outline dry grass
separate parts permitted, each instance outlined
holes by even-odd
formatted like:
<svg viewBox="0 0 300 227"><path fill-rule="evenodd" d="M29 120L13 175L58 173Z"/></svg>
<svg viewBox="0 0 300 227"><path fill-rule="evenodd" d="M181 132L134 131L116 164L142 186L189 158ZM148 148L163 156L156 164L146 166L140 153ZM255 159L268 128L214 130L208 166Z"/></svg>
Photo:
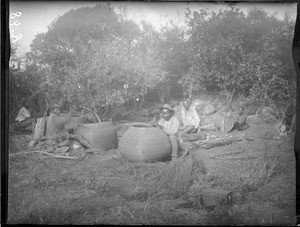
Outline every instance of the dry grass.
<svg viewBox="0 0 300 227"><path fill-rule="evenodd" d="M276 156L268 157L268 155L270 152L270 148L268 140L262 139L264 145L263 149L264 149L263 153L262 158L257 160L247 161L245 164L246 167L244 171L241 175L241 182L243 193L248 193L251 191L256 191L264 185L272 176L275 172L275 168L279 165L278 159Z"/></svg>
<svg viewBox="0 0 300 227"><path fill-rule="evenodd" d="M248 225L252 226L267 225L276 225L276 223L274 223L274 219L272 213L268 219L261 222L256 216L255 213L254 209L249 205L245 206L228 207L224 206L218 206L211 212L206 216L208 225L217 226L221 225L230 226L241 226Z"/></svg>
<svg viewBox="0 0 300 227"><path fill-rule="evenodd" d="M195 173L204 175L208 172L206 167L203 161L194 151L190 151L187 155L179 158L172 161L167 165L165 169L164 168L155 182L153 194L161 191L164 189L170 189L176 192L180 195L184 194L192 184L195 176Z"/></svg>
<svg viewBox="0 0 300 227"><path fill-rule="evenodd" d="M266 183L274 173L274 169L278 166L278 163L277 158L273 158L270 160L260 160L254 163L252 162L248 162L247 165L246 170L241 175L241 183L243 188L249 192L252 191L256 191Z"/></svg>
<svg viewBox="0 0 300 227"><path fill-rule="evenodd" d="M47 158L42 154L29 154L10 158L9 169L9 223L48 224L148 224L165 225L169 224L196 225L231 225L278 224L282 215L271 218L272 212L262 219L255 212L257 208L253 206L254 198L259 199L256 193L262 193L262 189L270 194L273 189L267 190L274 181L282 182L282 178L287 179L286 174L291 174L290 169L281 171L291 161L285 157L280 158L272 155L282 151L287 152L286 145L282 143L278 148L274 141L269 140L261 150L257 142L249 143L249 147L231 145L205 151L195 151L180 159L167 163L131 163L127 161L115 150L108 151L97 154L88 154L85 160L60 160L53 158ZM208 211L198 203L202 187L220 188L234 191L234 198L237 198L239 193L244 192L245 200L235 199L233 207L217 207L212 211ZM285 180L286 184L278 187L272 199L261 194L264 198L263 204L269 204L274 201L275 194L281 198L278 202L290 199L290 182ZM13 153L25 148L17 142L27 145L25 140L18 141L15 136L9 152ZM226 153L222 159L212 158L216 157L216 153ZM260 158L249 158L253 156L252 147ZM277 209L287 212L288 206L283 206ZM281 193L285 193L285 197L280 197ZM245 149L244 153L239 151L239 149ZM243 159L236 159L243 155ZM230 155L237 158L233 160ZM261 213L266 212L263 208ZM257 203L258 207L263 207Z"/></svg>

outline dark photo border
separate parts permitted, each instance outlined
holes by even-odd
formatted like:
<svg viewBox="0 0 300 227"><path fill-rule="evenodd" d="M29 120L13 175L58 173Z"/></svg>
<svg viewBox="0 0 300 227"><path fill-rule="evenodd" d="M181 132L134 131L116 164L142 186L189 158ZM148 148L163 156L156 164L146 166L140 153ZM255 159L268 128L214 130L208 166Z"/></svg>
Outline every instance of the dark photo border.
<svg viewBox="0 0 300 227"><path fill-rule="evenodd" d="M9 120L8 114L9 80L8 82L9 74L10 40L8 21L9 21L9 0L3 0L1 3L1 115L1 121L0 125L1 131L1 173L1 189L0 193L1 197L1 224L6 226L8 215L8 146ZM292 49L295 68L296 70L297 80L296 112L297 110L296 119L296 131L294 141L294 150L296 162L296 206L297 224L300 224L300 179L298 179L300 175L300 166L299 162L300 148L300 119L299 115L300 109L300 40L300 2L296 1L265 1L261 0L249 1L201 1L182 1L185 2L208 2L231 3L233 4L242 2L251 3L256 3L260 2L265 3L278 3L282 2L287 3L297 3L297 14L295 26L295 30ZM165 1L171 3L180 1ZM159 1L149 1L152 2L161 2Z"/></svg>

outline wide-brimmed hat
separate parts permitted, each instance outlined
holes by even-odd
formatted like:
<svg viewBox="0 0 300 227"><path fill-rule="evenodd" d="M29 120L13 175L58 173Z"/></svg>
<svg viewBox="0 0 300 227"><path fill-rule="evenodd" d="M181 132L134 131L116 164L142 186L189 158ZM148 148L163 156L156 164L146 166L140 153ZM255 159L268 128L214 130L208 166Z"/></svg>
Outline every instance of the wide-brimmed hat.
<svg viewBox="0 0 300 227"><path fill-rule="evenodd" d="M163 109L167 109L173 112L175 112L172 107L168 104L164 104L160 109L161 112Z"/></svg>

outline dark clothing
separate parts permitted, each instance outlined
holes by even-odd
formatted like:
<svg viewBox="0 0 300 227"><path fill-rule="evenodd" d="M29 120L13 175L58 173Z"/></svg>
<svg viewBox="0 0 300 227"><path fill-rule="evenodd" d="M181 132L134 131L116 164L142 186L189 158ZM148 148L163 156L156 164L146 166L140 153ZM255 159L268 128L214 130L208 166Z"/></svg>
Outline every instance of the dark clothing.
<svg viewBox="0 0 300 227"><path fill-rule="evenodd" d="M242 131L248 128L250 126L247 123L247 115L245 114L241 114L241 115L237 113L233 113L233 115L232 116L235 122L234 121L234 125L233 129L237 129L238 131Z"/></svg>
<svg viewBox="0 0 300 227"><path fill-rule="evenodd" d="M43 117L44 112L47 111L48 111L47 116L49 116L50 110L49 101L45 94L42 90L39 90L32 95L29 100L29 104L30 106L29 111L32 118L38 118Z"/></svg>
<svg viewBox="0 0 300 227"><path fill-rule="evenodd" d="M292 122L293 116L295 113L295 108L294 104L290 104L287 109L285 113L285 115L284 120L286 125L290 127L292 126Z"/></svg>
<svg viewBox="0 0 300 227"><path fill-rule="evenodd" d="M282 125L283 123L286 127L287 131L294 131L296 128L296 112L295 105L292 103L291 103L286 110L284 114L283 120L282 121Z"/></svg>
<svg viewBox="0 0 300 227"><path fill-rule="evenodd" d="M247 123L241 124L240 124L236 122L235 121L234 126L233 128L239 130L237 131L242 131L250 127Z"/></svg>
<svg viewBox="0 0 300 227"><path fill-rule="evenodd" d="M286 116L284 120L285 120L285 124L290 127L292 126L292 121L293 115L289 116Z"/></svg>
<svg viewBox="0 0 300 227"><path fill-rule="evenodd" d="M32 125L35 120L34 118L28 118L20 122L16 121L15 130L16 131L21 131L26 130L26 128L30 127L28 126L32 126ZM31 130L32 132L32 129Z"/></svg>
<svg viewBox="0 0 300 227"><path fill-rule="evenodd" d="M286 111L286 115L290 115L290 116L294 114L295 110L295 107L293 103L292 103L287 107Z"/></svg>

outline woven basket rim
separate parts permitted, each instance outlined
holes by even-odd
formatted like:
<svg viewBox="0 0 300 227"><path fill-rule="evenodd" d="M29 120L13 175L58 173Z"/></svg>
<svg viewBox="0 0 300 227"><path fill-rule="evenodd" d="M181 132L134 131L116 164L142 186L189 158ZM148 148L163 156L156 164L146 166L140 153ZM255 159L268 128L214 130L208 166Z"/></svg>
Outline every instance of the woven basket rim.
<svg viewBox="0 0 300 227"><path fill-rule="evenodd" d="M99 122L97 123L82 123L77 125L80 126L88 128L91 128L88 126L96 126L103 125L101 126L106 125L113 125L113 123L111 122Z"/></svg>
<svg viewBox="0 0 300 227"><path fill-rule="evenodd" d="M143 125L135 125L131 127L142 128L156 128L150 125L149 126Z"/></svg>

